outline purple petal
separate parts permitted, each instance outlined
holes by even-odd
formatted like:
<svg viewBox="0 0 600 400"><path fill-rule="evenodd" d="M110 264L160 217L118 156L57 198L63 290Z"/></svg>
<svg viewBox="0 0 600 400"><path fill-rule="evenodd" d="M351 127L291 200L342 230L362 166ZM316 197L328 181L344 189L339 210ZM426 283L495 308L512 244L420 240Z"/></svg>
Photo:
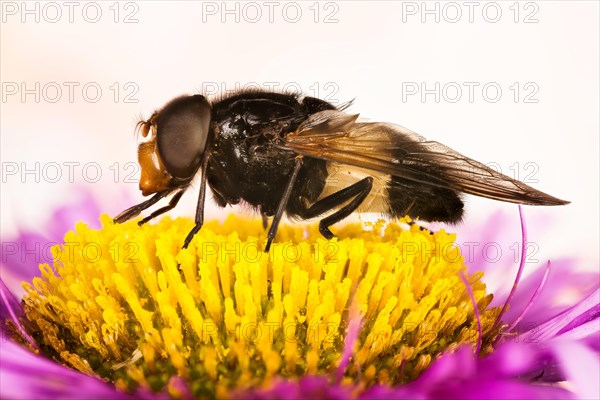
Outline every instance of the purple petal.
<svg viewBox="0 0 600 400"><path fill-rule="evenodd" d="M475 355L479 355L481 350L482 342L482 330L479 309L472 290L467 279L462 271L459 271L459 275L468 293L473 306L474 311L477 323L477 329L478 335L476 348Z"/></svg>
<svg viewBox="0 0 600 400"><path fill-rule="evenodd" d="M52 241L45 237L37 233L25 231L20 233L17 237L1 242L2 256L1 255L2 271L2 278L10 289L17 294L22 293L20 286L20 282L25 281L31 281L35 276L39 276L39 263L52 263L53 259L50 249L54 245L59 241Z"/></svg>
<svg viewBox="0 0 600 400"><path fill-rule="evenodd" d="M188 385L182 377L178 376L174 376L169 379L168 387L170 388L170 392L173 393L175 398L183 400L192 400L193 398Z"/></svg>
<svg viewBox="0 0 600 400"><path fill-rule="evenodd" d="M570 344L574 344L586 350L590 357L580 359L578 368L586 368L593 371L596 367L595 363L588 363L587 360L593 358L598 359L600 332L600 327L598 311L598 297L600 291L598 290L570 309L556 316L545 323L526 332L515 339L527 344L538 351L537 361L534 368L529 372L529 376L538 378L547 382L555 382L569 379L574 373L572 364L566 363L562 349Z"/></svg>
<svg viewBox="0 0 600 400"><path fill-rule="evenodd" d="M498 379L513 378L530 370L535 365L537 350L522 343L503 343L497 347L495 351L489 355L480 359L475 358L468 345L463 346L453 353L447 353L438 358L426 372L414 382L420 381L432 383L443 383L449 380L468 380L478 376L488 376Z"/></svg>
<svg viewBox="0 0 600 400"><path fill-rule="evenodd" d="M479 271L484 272L483 280L491 293L508 292L512 282L506 279L507 272L512 271L516 262L515 258L514 249L511 245L521 237L517 218L515 213L509 213L499 210L482 222L476 221L474 223L457 225L456 229L458 244L471 273ZM495 296L491 306L501 306L506 296L499 298ZM500 247L501 251L496 255L489 255L488 250Z"/></svg>
<svg viewBox="0 0 600 400"><path fill-rule="evenodd" d="M408 384L395 387L376 386L369 389L360 396L361 399L467 399L483 399L487 398L510 399L569 399L574 398L573 393L561 388L533 382L519 378L518 375L530 369L536 363L536 350L522 343L502 344L493 354L478 361L473 356L467 345L452 354L447 354L438 359L420 378Z"/></svg>
<svg viewBox="0 0 600 400"><path fill-rule="evenodd" d="M600 317L600 300L597 299L599 303L594 306L588 310L576 317L559 331L556 335L560 335L562 334L594 320L596 320ZM595 293L600 293L599 291Z"/></svg>
<svg viewBox="0 0 600 400"><path fill-rule="evenodd" d="M405 399L418 400L441 399L462 399L467 400L498 399L509 400L538 399L542 400L573 399L573 394L561 388L542 385L534 385L512 380L499 380L475 379L471 381L448 381L445 385L426 388L424 385L420 391L404 386L390 388L381 386L371 388L359 397L360 399L371 400Z"/></svg>
<svg viewBox="0 0 600 400"><path fill-rule="evenodd" d="M4 283L2 279L0 279L0 322L3 327L8 319L16 319L23 316L23 311L21 305L19 301L8 289Z"/></svg>
<svg viewBox="0 0 600 400"><path fill-rule="evenodd" d="M0 278L0 329L5 329L7 320L11 320L23 339L25 339L34 349L38 349L38 347L34 340L28 335L21 322L21 321L25 319L23 310L21 305L17 298L12 294Z"/></svg>
<svg viewBox="0 0 600 400"><path fill-rule="evenodd" d="M287 380L279 379L272 383L272 387L268 389L253 389L242 391L242 390L232 393L231 398L247 400L294 400L303 398L312 399L345 400L352 397L351 387L343 386L330 382L329 376L306 376L297 380Z"/></svg>
<svg viewBox="0 0 600 400"><path fill-rule="evenodd" d="M345 338L343 351L340 363L337 369L337 380L339 383L342 379L349 362L362 327L362 317L358 309L357 305L353 302L350 309L348 332Z"/></svg>
<svg viewBox="0 0 600 400"><path fill-rule="evenodd" d="M596 318L580 325L574 328L561 333L558 337L561 341L566 340L584 342L588 344L592 348L598 351L598 341L600 341L600 323ZM594 338L596 342L594 346Z"/></svg>
<svg viewBox="0 0 600 400"><path fill-rule="evenodd" d="M509 304L511 304L511 300L515 294L523 272L525 265L525 261L527 258L527 228L523 212L521 205L518 206L521 226L521 234L522 238L521 243L521 254L519 266L512 288L504 303L500 312L497 317L496 321L494 325L497 325L500 321L507 309Z"/></svg>
<svg viewBox="0 0 600 400"><path fill-rule="evenodd" d="M508 342L500 345L493 353L486 357L479 360L478 370L486 374L494 376L498 378L512 378L526 373L530 371L537 361L536 350L521 343Z"/></svg>
<svg viewBox="0 0 600 400"><path fill-rule="evenodd" d="M50 360L37 356L11 341L5 341L2 345L2 350L0 354L0 398L17 400L22 399L105 399L128 399L137 398L118 391L112 386L97 379L62 366Z"/></svg>
<svg viewBox="0 0 600 400"><path fill-rule="evenodd" d="M576 259L566 259L552 260L552 266L547 281L537 299L532 305L519 324L521 332L540 325L584 299L597 289L600 278L600 274L592 272L576 272ZM504 315L503 320L508 323L513 323L529 302L531 297L542 279L546 268L537 268L533 273L523 280L511 303L511 307ZM568 300L559 302L562 298ZM503 296L497 293L498 298Z"/></svg>
<svg viewBox="0 0 600 400"><path fill-rule="evenodd" d="M423 400L428 398L426 394L409 388L408 385L403 385L395 387L391 387L380 385L376 385L361 393L358 398L362 400L379 400L400 399Z"/></svg>
<svg viewBox="0 0 600 400"><path fill-rule="evenodd" d="M536 288L529 302L514 321L506 330L507 332L511 332L514 328L518 326L530 309L536 302L541 292L544 287L548 277L550 270L551 264L549 260L546 267L544 270L544 274L540 282Z"/></svg>
<svg viewBox="0 0 600 400"><path fill-rule="evenodd" d="M51 221L48 225L48 236L52 239L61 240L67 231L73 229L78 222L82 222L87 224L93 229L100 228L99 216L103 211L95 199L90 191L81 189L76 191L71 197L77 198L74 203L61 207L53 212Z"/></svg>
<svg viewBox="0 0 600 400"><path fill-rule="evenodd" d="M476 373L476 365L471 349L467 346L463 346L454 353L444 354L433 363L415 382L429 382L432 384L442 384L450 379L466 379Z"/></svg>
<svg viewBox="0 0 600 400"><path fill-rule="evenodd" d="M454 382L445 387L439 387L427 397L431 399L459 399L470 400L493 399L513 400L534 399L544 400L571 399L576 398L573 394L564 389L556 387L541 385L534 385L514 380L475 379L467 382Z"/></svg>
<svg viewBox="0 0 600 400"><path fill-rule="evenodd" d="M471 224L468 226L458 226L457 236L461 241L461 247L463 255L470 271L482 271L486 274L495 270L506 270L502 267L508 267L512 265L514 260L512 260L508 252L504 252L505 256L496 262L491 263L489 259L486 259L485 253L481 250L484 245L501 241L507 241L511 243L520 236L513 218L499 210L494 213L485 221L481 224ZM472 248L475 251L467 251Z"/></svg>
<svg viewBox="0 0 600 400"><path fill-rule="evenodd" d="M599 301L600 290L596 290L595 292L571 308L553 318L541 325L524 333L520 337L523 341L531 343L543 343L559 335L561 335L569 331L567 328L573 329L585 321L594 323L598 317L597 309ZM596 333L600 330L600 326L596 323ZM589 332L594 334L594 331Z"/></svg>

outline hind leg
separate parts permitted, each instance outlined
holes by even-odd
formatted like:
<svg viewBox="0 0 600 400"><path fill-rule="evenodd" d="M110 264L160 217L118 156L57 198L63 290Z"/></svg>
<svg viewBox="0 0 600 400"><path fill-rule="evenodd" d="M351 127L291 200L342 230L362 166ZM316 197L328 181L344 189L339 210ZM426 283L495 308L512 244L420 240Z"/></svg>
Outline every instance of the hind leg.
<svg viewBox="0 0 600 400"><path fill-rule="evenodd" d="M373 177L367 177L344 189L330 195L316 202L302 213L301 216L306 219L316 217L333 209L343 204L349 202L345 206L320 221L319 228L320 233L327 239L331 239L335 236L328 227L342 220L347 217L358 208L369 194L373 185Z"/></svg>

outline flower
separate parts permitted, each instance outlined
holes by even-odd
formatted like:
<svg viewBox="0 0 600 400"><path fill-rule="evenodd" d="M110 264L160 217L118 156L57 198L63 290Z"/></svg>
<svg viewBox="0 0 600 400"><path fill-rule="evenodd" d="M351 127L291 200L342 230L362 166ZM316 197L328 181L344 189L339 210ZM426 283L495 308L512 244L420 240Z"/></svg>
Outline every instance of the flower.
<svg viewBox="0 0 600 400"><path fill-rule="evenodd" d="M24 310L9 296L3 301L13 336L30 346L50 358L79 371L102 388L84 393L89 398L103 397L107 386L99 380L109 381L120 390L137 391L135 395L185 397L295 398L300 397L359 398L432 398L454 395L473 399L492 392L498 397L571 397L571 390L539 383L566 380L579 382L570 358L563 350L570 346L593 367L593 352L587 342L597 336L598 300L592 296L539 327L545 341L538 341L532 330L513 337L509 328L519 318L498 322L503 309L487 307L493 298L486 292L481 273L468 274L454 236L439 230L433 235L414 226L407 230L394 223L367 231L354 224L339 230L340 239L322 240L314 228L280 227L280 244L267 254L261 252L264 234L258 222L229 218L224 224L208 223L195 238L191 248L180 250L180 240L193 224L190 220L165 218L156 224L139 227L134 222L116 226L105 216L102 229L94 230L82 224L65 236L64 246L53 248L54 266L41 265L42 276L25 286ZM79 373L60 367L59 378ZM530 343L515 343L514 337L527 338ZM593 394L593 388L584 387L582 393Z"/></svg>

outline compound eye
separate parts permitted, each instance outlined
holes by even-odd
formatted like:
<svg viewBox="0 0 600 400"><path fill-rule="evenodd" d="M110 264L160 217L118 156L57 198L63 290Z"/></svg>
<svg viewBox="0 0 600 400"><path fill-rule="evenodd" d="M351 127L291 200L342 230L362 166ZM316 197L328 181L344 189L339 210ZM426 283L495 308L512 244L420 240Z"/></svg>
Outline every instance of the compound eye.
<svg viewBox="0 0 600 400"><path fill-rule="evenodd" d="M195 95L176 98L166 105L156 116L157 139L158 153L167 171L175 178L186 179L192 178L200 165L202 157L206 148L211 117L211 108L205 97L200 95Z"/></svg>

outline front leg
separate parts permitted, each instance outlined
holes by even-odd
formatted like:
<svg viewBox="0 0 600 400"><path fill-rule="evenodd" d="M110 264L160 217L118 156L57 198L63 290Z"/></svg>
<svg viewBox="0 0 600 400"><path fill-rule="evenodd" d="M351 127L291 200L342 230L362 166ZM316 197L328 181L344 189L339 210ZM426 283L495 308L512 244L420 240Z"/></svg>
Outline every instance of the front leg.
<svg viewBox="0 0 600 400"><path fill-rule="evenodd" d="M175 194L170 201L168 205L161 208L155 211L137 223L140 226L161 215L167 212L176 207L176 206L187 188L187 186Z"/></svg>
<svg viewBox="0 0 600 400"><path fill-rule="evenodd" d="M144 210L150 207L169 194L173 190L168 190L159 192L149 199L141 203L131 207L122 212L112 220L116 223L122 223L127 221L137 216Z"/></svg>

